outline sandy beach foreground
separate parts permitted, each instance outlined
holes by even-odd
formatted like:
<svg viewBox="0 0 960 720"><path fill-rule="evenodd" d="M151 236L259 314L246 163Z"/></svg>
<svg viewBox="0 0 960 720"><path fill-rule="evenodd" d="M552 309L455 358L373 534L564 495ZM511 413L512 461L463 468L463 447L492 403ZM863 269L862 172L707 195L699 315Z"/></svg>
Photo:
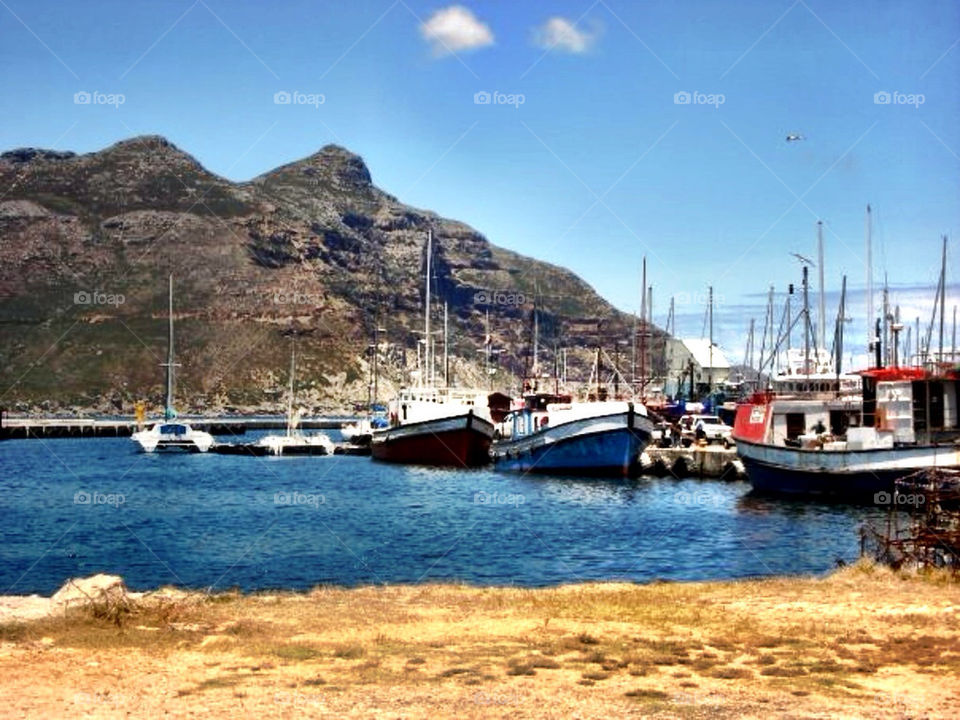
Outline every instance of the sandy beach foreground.
<svg viewBox="0 0 960 720"><path fill-rule="evenodd" d="M960 584L944 577L898 574L862 563L822 579L796 578L721 583L587 584L535 590L438 585L316 589L310 593L198 594L168 589L144 595L115 593L94 603L72 604L45 615L42 599L3 599L0 629L0 715L7 717L299 717L470 718L474 717L843 718L956 718L960 707Z"/></svg>

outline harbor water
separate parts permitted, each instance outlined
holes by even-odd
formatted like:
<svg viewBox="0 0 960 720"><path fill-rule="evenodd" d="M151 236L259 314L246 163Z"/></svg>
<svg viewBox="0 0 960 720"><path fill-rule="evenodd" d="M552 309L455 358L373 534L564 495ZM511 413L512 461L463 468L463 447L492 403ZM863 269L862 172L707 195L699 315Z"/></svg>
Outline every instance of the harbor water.
<svg viewBox="0 0 960 720"><path fill-rule="evenodd" d="M540 586L585 581L703 580L825 572L857 557L861 522L882 513L878 509L752 497L748 483L672 478L611 481L498 474L488 469L468 471L384 465L359 456L264 458L191 454L155 455L137 453L128 437L90 439L10 440L0 443L0 594L52 593L68 578L103 572L122 575L133 590L172 585L195 588L304 589L320 584L352 585L387 583L464 582L483 585Z"/></svg>

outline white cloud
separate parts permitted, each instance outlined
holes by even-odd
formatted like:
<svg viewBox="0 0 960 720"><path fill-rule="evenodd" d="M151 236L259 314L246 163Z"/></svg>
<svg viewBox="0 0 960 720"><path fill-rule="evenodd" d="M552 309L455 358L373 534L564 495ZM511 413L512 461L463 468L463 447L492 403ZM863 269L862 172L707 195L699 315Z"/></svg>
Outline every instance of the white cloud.
<svg viewBox="0 0 960 720"><path fill-rule="evenodd" d="M556 16L548 19L545 23L534 30L534 44L546 50L556 49L567 53L580 54L587 52L594 44L599 34L598 30L589 31L582 29L578 29L574 23L564 17Z"/></svg>
<svg viewBox="0 0 960 720"><path fill-rule="evenodd" d="M435 12L421 26L420 31L423 37L430 43L435 55L440 56L463 50L472 50L493 44L494 36L489 26L480 21L469 9L459 5L453 5Z"/></svg>

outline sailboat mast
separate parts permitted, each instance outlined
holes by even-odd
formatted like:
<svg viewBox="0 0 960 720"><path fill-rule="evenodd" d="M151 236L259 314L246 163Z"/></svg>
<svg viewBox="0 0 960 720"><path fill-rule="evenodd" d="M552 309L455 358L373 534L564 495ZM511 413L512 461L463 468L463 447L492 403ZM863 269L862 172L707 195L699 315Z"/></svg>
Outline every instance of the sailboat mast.
<svg viewBox="0 0 960 720"><path fill-rule="evenodd" d="M875 341L874 337L873 320L874 312L873 299L872 250L872 225L871 208L869 203L866 208L865 226L866 246L866 268L867 276L866 281L867 287L866 328L868 344L867 345L868 352L872 349Z"/></svg>
<svg viewBox="0 0 960 720"><path fill-rule="evenodd" d="M425 299L424 316L424 328L425 348L424 355L425 361L423 370L421 374L421 385L425 384L424 377L429 381L431 374L431 365L430 348L431 344L430 325L431 291L431 282L432 230L428 230L428 235L426 253Z"/></svg>
<svg viewBox="0 0 960 720"><path fill-rule="evenodd" d="M173 403L174 391L174 343L173 298L173 274L171 273L168 279L168 352L166 366L166 396L164 417L168 420L172 419L175 415Z"/></svg>
<svg viewBox="0 0 960 720"><path fill-rule="evenodd" d="M804 374L808 376L810 373L809 359L810 349L810 324L809 309L808 286L809 282L808 277L808 265L803 265L803 296L804 336Z"/></svg>
<svg viewBox="0 0 960 720"><path fill-rule="evenodd" d="M823 224L821 220L817 220L818 259L818 280L819 284L818 327L818 350L826 347L825 338L825 297L824 264L824 248L822 230Z"/></svg>
<svg viewBox="0 0 960 720"><path fill-rule="evenodd" d="M291 358L290 365L288 397L287 418L287 434L289 437L292 433L293 427L294 389L295 365L295 338L291 338Z"/></svg>
<svg viewBox="0 0 960 720"><path fill-rule="evenodd" d="M646 379L646 350L647 294L647 278L646 257L644 256L642 262L641 306L640 345L640 381L641 397L645 395Z"/></svg>
<svg viewBox="0 0 960 720"><path fill-rule="evenodd" d="M709 304L709 357L708 380L708 392L712 392L713 388L713 348L714 344L713 333L713 287L709 286L708 300Z"/></svg>
<svg viewBox="0 0 960 720"><path fill-rule="evenodd" d="M884 351L883 353L885 366L890 364L889 319L889 293L888 282L886 273L884 273L884 284L882 298L882 335Z"/></svg>
<svg viewBox="0 0 960 720"><path fill-rule="evenodd" d="M443 371L444 387L449 387L449 366L448 343L448 305L447 301L444 301L444 312L443 316L444 322L444 336L443 351L444 367Z"/></svg>
<svg viewBox="0 0 960 720"><path fill-rule="evenodd" d="M939 300L940 310L939 339L939 362L944 362L944 331L945 309L945 285L947 238L945 234L943 238L941 271L940 278L940 296Z"/></svg>

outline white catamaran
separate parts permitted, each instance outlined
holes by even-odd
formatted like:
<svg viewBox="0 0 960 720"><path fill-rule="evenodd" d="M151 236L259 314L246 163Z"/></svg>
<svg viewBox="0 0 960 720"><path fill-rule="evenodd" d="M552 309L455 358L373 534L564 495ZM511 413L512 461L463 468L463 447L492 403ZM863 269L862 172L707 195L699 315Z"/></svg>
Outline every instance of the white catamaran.
<svg viewBox="0 0 960 720"><path fill-rule="evenodd" d="M167 361L161 365L166 368L166 397L163 421L158 422L151 427L132 434L132 440L138 444L141 451L148 452L175 450L193 452L207 452L214 443L212 435L207 432L193 429L189 424L176 420L177 414L173 406L174 370L174 332L173 309L173 278L172 273L169 277L168 302L168 348Z"/></svg>
<svg viewBox="0 0 960 720"><path fill-rule="evenodd" d="M291 349L291 362L288 394L287 425L285 434L273 434L264 436L251 446L246 446L255 454L284 455L333 455L335 447L332 441L324 433L310 434L305 434L298 428L300 413L294 409L295 399L295 381L296 365L295 344Z"/></svg>

